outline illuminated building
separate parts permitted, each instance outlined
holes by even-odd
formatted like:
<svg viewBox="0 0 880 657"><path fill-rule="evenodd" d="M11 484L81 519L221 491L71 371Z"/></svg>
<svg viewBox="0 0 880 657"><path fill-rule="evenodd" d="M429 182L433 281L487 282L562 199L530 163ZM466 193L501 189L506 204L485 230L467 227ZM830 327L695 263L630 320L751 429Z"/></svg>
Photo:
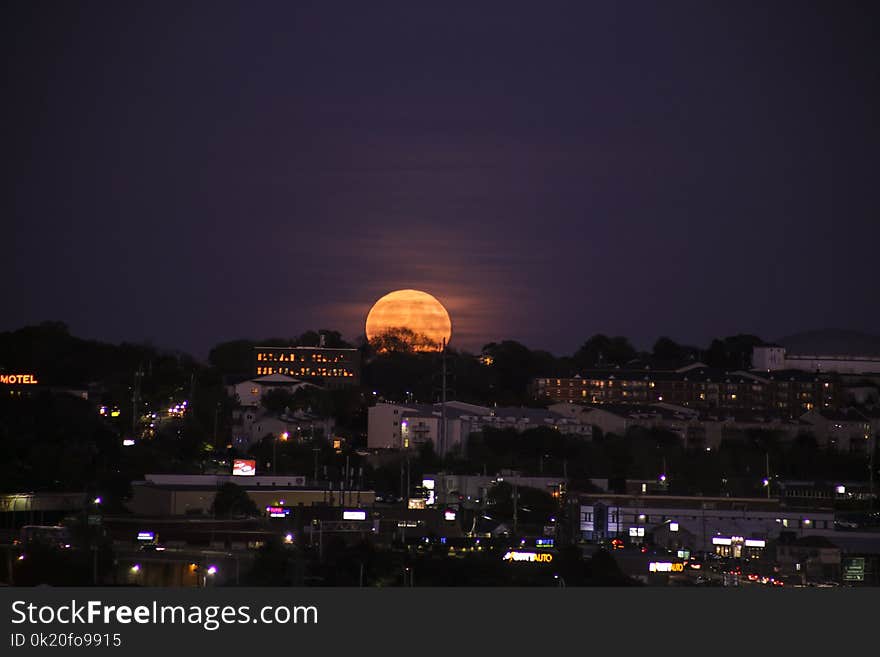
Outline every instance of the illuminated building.
<svg viewBox="0 0 880 657"><path fill-rule="evenodd" d="M230 396L237 400L241 406L260 406L262 397L270 391L281 389L293 393L303 388L314 387L313 384L305 382L283 374L272 374L227 384L227 390Z"/></svg>
<svg viewBox="0 0 880 657"><path fill-rule="evenodd" d="M439 441L442 431L442 404L413 404L403 405L383 403L376 404L368 409L368 447L383 449L406 449L431 441L439 453L444 453L461 445L470 434L482 431L484 428L513 429L519 432L538 427L546 427L558 430L564 434L576 434L588 439L592 437L592 427L578 419L549 410L530 408L491 408L454 401L446 402L446 441ZM437 447L442 443L446 448Z"/></svg>
<svg viewBox="0 0 880 657"><path fill-rule="evenodd" d="M502 471L500 475L423 474L422 489L428 493L427 504L440 506L455 505L464 508L483 508L493 486L505 482L523 488L531 488L544 491L557 499L566 489L566 480L559 476L531 476L509 471Z"/></svg>
<svg viewBox="0 0 880 657"><path fill-rule="evenodd" d="M52 394L66 394L88 400L89 396L89 390L85 388L61 387L49 385L34 373L10 372L0 372L0 395L15 397L29 397L38 392L48 392Z"/></svg>
<svg viewBox="0 0 880 657"><path fill-rule="evenodd" d="M877 410L857 409L821 409L808 412L803 416L803 420L811 425L820 444L853 454L869 454L874 451L877 437L880 432L880 414Z"/></svg>
<svg viewBox="0 0 880 657"><path fill-rule="evenodd" d="M337 497L332 498L334 492L316 486L302 475L267 474L244 477L232 475L196 475L146 474L144 480L132 482L132 497L126 504L135 515L158 516L210 515L213 502L219 487L230 482L242 486L259 510L278 505L296 510L299 505L307 507L318 504L327 504L339 499L340 491L335 491ZM346 492L358 503L367 506L373 506L375 494L371 489Z"/></svg>
<svg viewBox="0 0 880 657"><path fill-rule="evenodd" d="M352 348L304 347L286 347L256 346L254 350L254 369L257 376L281 374L313 382L319 382L329 387L337 387L349 385L358 385L360 380L360 351Z"/></svg>
<svg viewBox="0 0 880 657"><path fill-rule="evenodd" d="M279 436L286 433L294 440L305 437L313 438L320 435L327 437L332 435L334 424L332 418L320 416L314 413L298 410L275 413L270 412L262 406L263 396L278 389L293 394L305 388L319 388L315 384L303 381L281 374L273 374L239 381L230 381L227 385L228 394L238 402L238 407L233 410L232 421L233 444L237 447L247 447L269 435Z"/></svg>
<svg viewBox="0 0 880 657"><path fill-rule="evenodd" d="M580 532L585 541L596 541L617 538L630 543L641 544L650 536L655 543L669 549L687 549L693 552L706 552L738 558L757 557L770 540L776 540L785 530L799 535L835 535L834 514L831 509L801 509L789 507L774 499L750 498L591 494L581 496L580 511Z"/></svg>
<svg viewBox="0 0 880 657"><path fill-rule="evenodd" d="M759 411L790 418L797 417L812 409L835 407L839 400L839 380L833 375L791 370L768 372L727 371L700 366L693 366L671 371L611 369L589 370L570 378L536 378L532 384L532 395L539 401L562 402L581 402L594 404L617 403L652 404L660 402L696 409Z"/></svg>

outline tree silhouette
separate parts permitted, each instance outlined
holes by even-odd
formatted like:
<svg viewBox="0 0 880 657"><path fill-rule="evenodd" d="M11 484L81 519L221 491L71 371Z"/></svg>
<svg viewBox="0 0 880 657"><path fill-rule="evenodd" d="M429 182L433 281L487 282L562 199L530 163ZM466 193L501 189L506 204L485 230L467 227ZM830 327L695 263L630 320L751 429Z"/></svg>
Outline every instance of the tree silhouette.
<svg viewBox="0 0 880 657"><path fill-rule="evenodd" d="M432 340L426 335L414 331L405 327L392 327L375 336L370 340L370 344L376 353L386 353L390 352L407 353L434 351L440 351L442 345Z"/></svg>
<svg viewBox="0 0 880 657"><path fill-rule="evenodd" d="M212 506L212 511L217 517L224 518L239 516L255 516L259 513L256 505L244 489L235 484L229 482L220 487L215 496Z"/></svg>

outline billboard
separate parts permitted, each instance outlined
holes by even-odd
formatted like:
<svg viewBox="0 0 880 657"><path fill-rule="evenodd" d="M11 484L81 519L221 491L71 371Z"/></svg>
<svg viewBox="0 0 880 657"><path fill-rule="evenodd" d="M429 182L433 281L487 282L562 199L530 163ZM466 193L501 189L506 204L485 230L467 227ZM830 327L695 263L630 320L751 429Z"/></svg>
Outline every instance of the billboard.
<svg viewBox="0 0 880 657"><path fill-rule="evenodd" d="M243 476L254 476L256 473L256 460L234 459L233 464L232 475Z"/></svg>
<svg viewBox="0 0 880 657"><path fill-rule="evenodd" d="M362 510L343 510L343 520L366 520L366 512Z"/></svg>

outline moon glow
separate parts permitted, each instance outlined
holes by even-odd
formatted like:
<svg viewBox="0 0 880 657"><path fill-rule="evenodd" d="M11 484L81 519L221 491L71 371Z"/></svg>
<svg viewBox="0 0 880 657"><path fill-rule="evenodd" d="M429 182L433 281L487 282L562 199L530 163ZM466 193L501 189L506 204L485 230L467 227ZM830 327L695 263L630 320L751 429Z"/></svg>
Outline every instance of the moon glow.
<svg viewBox="0 0 880 657"><path fill-rule="evenodd" d="M365 331L368 340L373 341L384 334L398 330L405 329L426 338L436 346L435 350L421 345L415 349L421 351L440 350L443 339L448 345L452 332L451 319L444 306L433 295L417 290L405 289L391 292L377 300L367 315Z"/></svg>

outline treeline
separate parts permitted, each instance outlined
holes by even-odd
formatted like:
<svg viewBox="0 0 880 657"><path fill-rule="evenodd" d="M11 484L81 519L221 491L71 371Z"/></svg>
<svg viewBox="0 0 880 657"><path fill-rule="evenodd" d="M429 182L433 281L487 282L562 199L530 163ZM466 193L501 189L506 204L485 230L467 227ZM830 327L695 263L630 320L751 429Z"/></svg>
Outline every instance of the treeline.
<svg viewBox="0 0 880 657"><path fill-rule="evenodd" d="M117 383L130 384L134 373L140 369L150 378L144 385L174 386L202 366L192 357L182 352L163 350L147 343L138 344L126 342L117 345L73 336L64 322L49 321L8 332L0 332L0 372L15 372L34 373L43 385L52 386L85 387L93 383L111 386Z"/></svg>
<svg viewBox="0 0 880 657"><path fill-rule="evenodd" d="M571 356L556 356L544 350L533 350L518 342L508 340L486 344L479 355L449 348L446 360L447 382L447 398L481 404L508 406L534 405L529 389L531 381L538 377L570 377L590 369L601 368L676 368L688 363L700 362L709 366L729 370L750 368L752 348L764 342L756 336L740 335L714 339L706 350L679 344L667 337L660 337L649 352L639 352L626 337L597 334L591 337ZM440 399L442 388L442 368L441 355L434 353L391 352L366 355L363 374L364 385L388 400L434 402Z"/></svg>
<svg viewBox="0 0 880 657"><path fill-rule="evenodd" d="M430 403L441 400L443 387L441 354L417 353L389 342L378 347L359 337L356 345L344 339L339 331L327 329L309 330L297 336L231 340L215 345L209 352L208 363L202 363L186 353L161 350L149 344L122 343L117 345L74 337L62 322L48 322L0 334L0 372L35 372L43 384L59 386L84 386L97 383L89 400L120 406L119 426L132 426L132 397L137 386L142 403L157 405L192 396L201 440L225 441L232 423L223 385L225 377L252 375L254 346L317 346L358 348L362 358L362 386L344 400L331 400L322 405L344 409L336 420L352 433L362 429L364 414L351 406L381 400ZM533 405L528 384L536 377L568 377L592 368L667 368L693 361L724 369L748 368L753 346L764 343L755 335L737 335L713 340L706 349L678 343L667 337L658 338L650 351L639 352L626 337L597 334L586 340L574 354L559 356L509 340L487 343L479 355L450 348L446 356L446 397L477 404L507 406Z"/></svg>

